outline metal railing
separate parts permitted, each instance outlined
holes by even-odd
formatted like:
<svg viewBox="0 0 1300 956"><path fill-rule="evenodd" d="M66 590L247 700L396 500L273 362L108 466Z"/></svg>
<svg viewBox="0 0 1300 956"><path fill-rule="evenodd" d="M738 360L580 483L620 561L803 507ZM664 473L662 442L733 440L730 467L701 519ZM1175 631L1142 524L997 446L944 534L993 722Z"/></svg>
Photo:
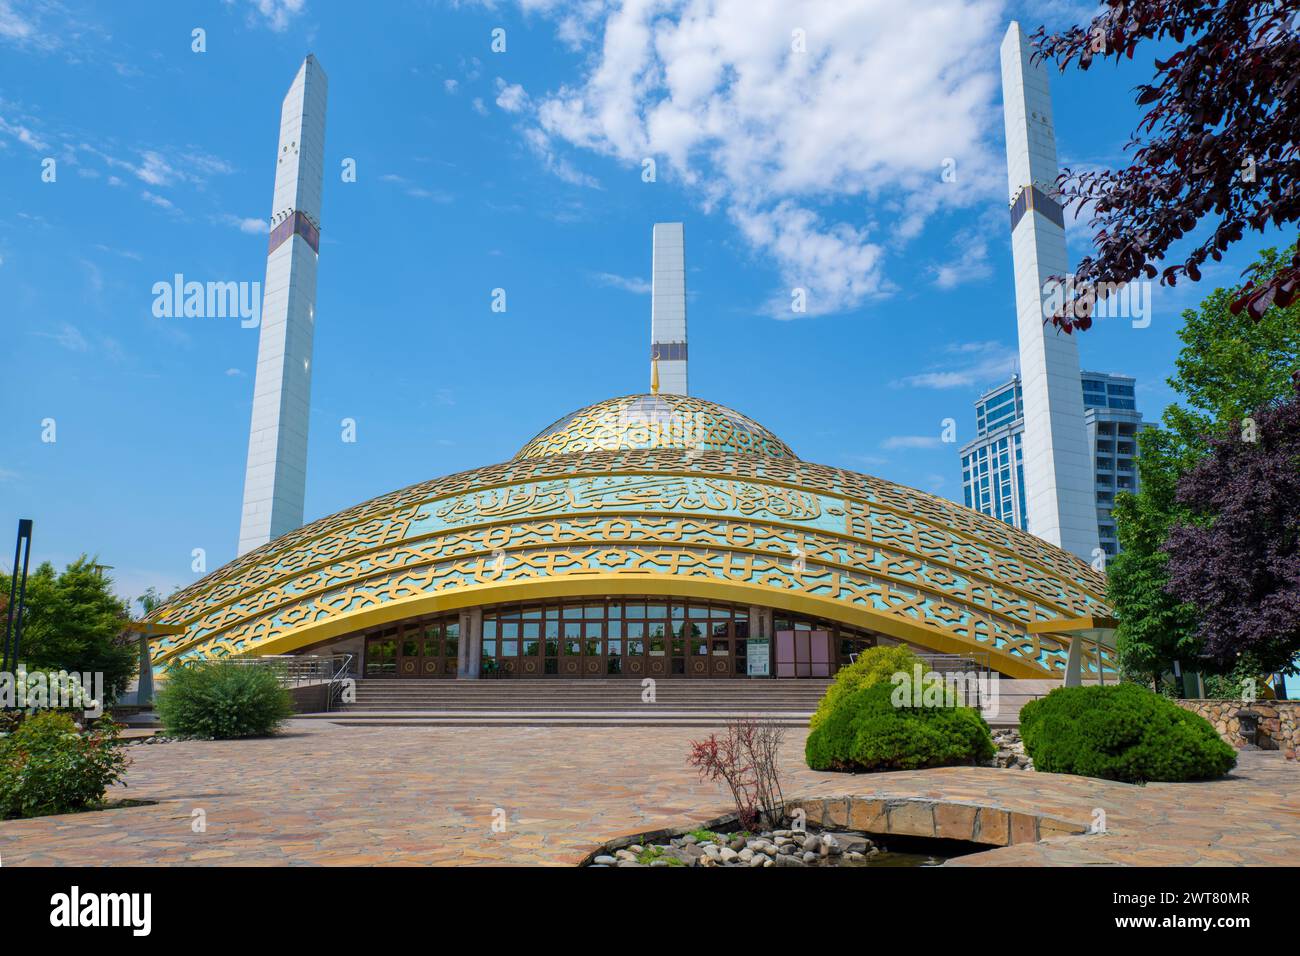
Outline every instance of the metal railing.
<svg viewBox="0 0 1300 956"><path fill-rule="evenodd" d="M322 656L312 655L273 655L224 658L226 662L240 666L257 666L270 668L283 685L290 686L332 682L338 678L341 663L349 669L354 655L348 654Z"/></svg>
<svg viewBox="0 0 1300 956"><path fill-rule="evenodd" d="M985 652L976 652L969 654L915 654L925 669L941 674L957 672L975 672L984 673L992 670L989 660L989 655Z"/></svg>
<svg viewBox="0 0 1300 956"><path fill-rule="evenodd" d="M243 667L263 667L271 670L283 686L294 687L322 684L326 685L324 710L331 711L335 707L347 681L352 677L354 655L349 653L329 655L279 655L245 656L226 658L190 658L183 661L188 666L219 661Z"/></svg>
<svg viewBox="0 0 1300 956"><path fill-rule="evenodd" d="M963 701L969 705L983 708L987 702L984 695L981 681L982 675L993 673L988 652L973 652L969 654L913 653L921 666L923 676L932 673L944 678L948 675L975 675L976 679L965 685L966 693L972 695L976 699ZM850 654L850 663L856 662L858 654Z"/></svg>
<svg viewBox="0 0 1300 956"><path fill-rule="evenodd" d="M342 694L347 681L351 679L352 667L354 656L350 654L333 655L334 666L333 673L330 677L326 691L325 712L332 711L338 702L338 698Z"/></svg>

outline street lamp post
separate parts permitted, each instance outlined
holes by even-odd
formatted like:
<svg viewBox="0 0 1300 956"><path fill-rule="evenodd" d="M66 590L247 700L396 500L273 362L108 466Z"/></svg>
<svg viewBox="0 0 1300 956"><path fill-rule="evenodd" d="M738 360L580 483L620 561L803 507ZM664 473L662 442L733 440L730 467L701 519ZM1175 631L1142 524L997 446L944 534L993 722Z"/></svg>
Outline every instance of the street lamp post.
<svg viewBox="0 0 1300 956"><path fill-rule="evenodd" d="M31 519L19 519L7 614L3 653L3 671L8 672L12 665L15 670L19 661L25 600L25 590L28 574L33 523ZM21 558L21 575L18 569Z"/></svg>

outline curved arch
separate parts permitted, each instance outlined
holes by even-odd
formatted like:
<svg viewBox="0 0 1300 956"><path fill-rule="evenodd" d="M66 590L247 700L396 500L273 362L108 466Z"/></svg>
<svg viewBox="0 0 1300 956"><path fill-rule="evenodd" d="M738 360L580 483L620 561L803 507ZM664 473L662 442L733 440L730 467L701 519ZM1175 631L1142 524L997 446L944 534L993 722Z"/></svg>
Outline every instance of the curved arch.
<svg viewBox="0 0 1300 956"><path fill-rule="evenodd" d="M925 624L904 621L894 616L815 595L788 592L746 582L720 582L715 580L630 573L613 573L483 584L385 602L376 606L298 625L290 632L258 643L259 654L284 654L321 641L416 616L459 610L475 606L550 598L646 594L667 597L689 597L759 605L830 620L917 644L941 653L988 653L992 667L1011 678L1043 678L1047 670L1037 663L988 645L965 639Z"/></svg>

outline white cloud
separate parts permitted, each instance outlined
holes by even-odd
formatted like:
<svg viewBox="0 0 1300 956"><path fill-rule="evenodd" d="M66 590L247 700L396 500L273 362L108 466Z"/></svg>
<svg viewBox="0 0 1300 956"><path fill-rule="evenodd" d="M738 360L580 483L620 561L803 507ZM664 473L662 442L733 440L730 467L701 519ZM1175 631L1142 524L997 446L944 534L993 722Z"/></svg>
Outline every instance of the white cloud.
<svg viewBox="0 0 1300 956"><path fill-rule="evenodd" d="M814 213L786 200L770 211L752 212L740 209L733 210L733 216L742 233L755 247L767 250L781 263L783 276L791 289L775 295L769 305L770 315L784 319L819 315L840 310L873 295L886 293L890 288L878 267L883 253L881 246L868 240L866 231L841 222L828 226ZM804 289L805 313L793 312L795 289Z"/></svg>
<svg viewBox="0 0 1300 956"><path fill-rule="evenodd" d="M154 151L145 151L142 155L142 163L133 169L139 179L151 185L159 186L171 183L176 177L176 172L160 154Z"/></svg>
<svg viewBox="0 0 1300 956"><path fill-rule="evenodd" d="M456 94L459 84L457 80L453 78L444 79L444 88L448 94Z"/></svg>
<svg viewBox="0 0 1300 956"><path fill-rule="evenodd" d="M231 367L227 369L224 374L228 377L243 377L244 373L240 369Z"/></svg>
<svg viewBox="0 0 1300 956"><path fill-rule="evenodd" d="M886 450L932 448L940 446L940 438L936 436L913 435L890 436L881 443L881 447Z"/></svg>
<svg viewBox="0 0 1300 956"><path fill-rule="evenodd" d="M10 122L0 115L0 134L10 137L31 148L41 152L47 152L50 148L49 143L29 127L18 122Z"/></svg>
<svg viewBox="0 0 1300 956"><path fill-rule="evenodd" d="M158 187L184 183L197 186L205 185L209 176L228 175L235 172L235 167L225 160L190 147L182 151L166 151L149 148L136 150L140 161L132 161L110 154L87 142L81 141L67 147L74 157L88 155L95 157L111 168L127 171L148 185ZM122 181L115 176L109 176L109 185L119 185Z"/></svg>
<svg viewBox="0 0 1300 956"><path fill-rule="evenodd" d="M59 331L55 333L37 333L45 337L52 338L60 346L70 351L79 352L87 352L89 344L83 334L74 326L66 322L61 324Z"/></svg>
<svg viewBox="0 0 1300 956"><path fill-rule="evenodd" d="M176 205L166 198L146 190L142 190L140 195L142 199L158 207L171 212L178 211Z"/></svg>
<svg viewBox="0 0 1300 956"><path fill-rule="evenodd" d="M454 201L454 197L449 193L442 191L434 191L423 187L400 175L390 173L380 176L381 181L392 183L400 187L410 198L425 199L440 203L450 203Z"/></svg>
<svg viewBox="0 0 1300 956"><path fill-rule="evenodd" d="M234 227L247 234L266 234L269 230L269 225L266 220L255 217L241 217L231 214L223 214L216 219L223 224Z"/></svg>
<svg viewBox="0 0 1300 956"><path fill-rule="evenodd" d="M0 0L0 37L10 40L22 42L31 40L36 35L36 26L32 21L28 20L15 9L9 0Z"/></svg>
<svg viewBox="0 0 1300 956"><path fill-rule="evenodd" d="M282 32L286 30L293 19L302 12L305 7L305 0L249 0L256 14L250 11L249 18L250 23L257 23L259 14L263 23L274 32Z"/></svg>
<svg viewBox="0 0 1300 956"><path fill-rule="evenodd" d="M998 225L1004 225L1004 217L999 214L985 214L976 225L958 230L952 237L952 257L941 263L932 264L930 268L934 283L940 289L949 290L968 283L988 278L993 272L989 259L991 236L1005 234L998 232Z"/></svg>
<svg viewBox="0 0 1300 956"><path fill-rule="evenodd" d="M909 387L931 389L944 389L982 387L1004 381L1017 369L1018 349L993 341L950 344L944 351L947 357L935 363L926 371L901 378L891 383L892 387Z"/></svg>
<svg viewBox="0 0 1300 956"><path fill-rule="evenodd" d="M488 115L488 110L483 100L479 97L475 97L472 101L472 106L475 111L481 115L485 116Z"/></svg>
<svg viewBox="0 0 1300 956"><path fill-rule="evenodd" d="M519 112L529 106L529 97L520 84L507 84L503 78L497 78L498 95L495 102L499 107L508 112Z"/></svg>
<svg viewBox="0 0 1300 956"><path fill-rule="evenodd" d="M649 295L652 291L652 285L650 281L637 277L627 277L605 272L598 272L591 274L596 282L602 285L619 289L639 295Z"/></svg>
<svg viewBox="0 0 1300 956"><path fill-rule="evenodd" d="M575 8L549 0L518 0L523 9L556 18L561 38L594 48L582 76L548 93L507 97L503 108L519 106L527 141L553 172L570 181L590 180L559 153L562 148L586 150L638 168L644 158L655 158L661 175L674 175L691 190L704 210L723 209L755 248L776 260L784 289L808 288L810 314L841 311L890 290L883 256L916 236L931 217L999 195L1002 165L986 134L996 128L997 44L1005 24L999 0L914 0L902 17L894 0L830 3L813 0L628 0L614 9L594 2ZM956 182L940 180L945 159L957 163ZM805 52L795 51L797 29L806 40Z"/></svg>

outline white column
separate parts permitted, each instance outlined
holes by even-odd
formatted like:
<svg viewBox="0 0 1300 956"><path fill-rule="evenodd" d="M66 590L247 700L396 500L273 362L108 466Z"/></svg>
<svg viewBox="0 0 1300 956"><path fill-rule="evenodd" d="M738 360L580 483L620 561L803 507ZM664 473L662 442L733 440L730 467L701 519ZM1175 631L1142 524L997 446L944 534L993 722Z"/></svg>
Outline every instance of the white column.
<svg viewBox="0 0 1300 956"><path fill-rule="evenodd" d="M1041 64L1030 63L1031 49L1014 20L1003 40L1001 54L1005 120L1020 361L1024 406L1024 469L1029 531L1091 562L1098 545L1092 461L1085 427L1078 352L1075 338L1046 325L1043 305L1044 287L1050 276L1065 276L1069 270L1061 208L1053 198L1058 169L1047 73Z"/></svg>
<svg viewBox="0 0 1300 956"><path fill-rule="evenodd" d="M683 223L656 223L653 228L651 359L658 359L659 392L670 394L688 394L687 369L687 343Z"/></svg>
<svg viewBox="0 0 1300 956"><path fill-rule="evenodd" d="M283 102L270 235L263 299L238 553L242 554L303 524L312 353L323 170L327 78L317 62L309 55L301 66Z"/></svg>

